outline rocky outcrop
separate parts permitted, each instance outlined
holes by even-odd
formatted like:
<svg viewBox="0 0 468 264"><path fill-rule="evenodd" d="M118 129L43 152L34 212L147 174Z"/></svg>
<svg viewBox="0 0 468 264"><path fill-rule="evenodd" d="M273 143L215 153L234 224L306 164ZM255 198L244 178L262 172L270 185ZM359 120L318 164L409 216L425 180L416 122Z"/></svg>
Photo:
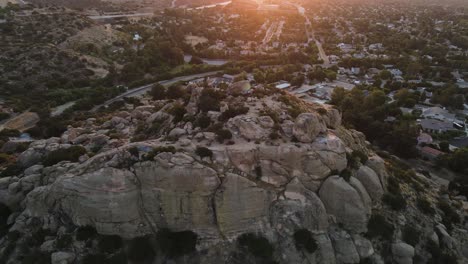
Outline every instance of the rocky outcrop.
<svg viewBox="0 0 468 264"><path fill-rule="evenodd" d="M121 237L126 241L143 236L159 235L169 230L178 234L188 231L196 234L196 253L182 258L186 263L258 263L258 259L239 248L237 238L246 233L254 233L270 243L274 252L271 257L279 263L330 263L389 262L408 263L422 246L422 242L414 248L402 242L402 227L411 223L413 201L408 199L405 214L387 210L381 200L389 176L384 161L369 149L362 133L342 128L339 111L328 106L295 105L302 113L295 118L273 96L264 100L252 97L230 99L240 101L250 108L247 113L221 122L219 116L233 105L226 101L220 102L220 110L198 113L198 98L203 90L192 87L192 97L185 107L188 112L180 122L173 123L174 117L169 110L177 103L163 100L125 111L120 111L110 116L84 120L79 128L70 127L61 137L36 141L17 159L25 170L18 174L0 179L0 200L7 210L15 211L7 219L11 232L19 231L23 240L28 238L27 233L39 230L50 230L53 234L37 244L37 249L50 255L52 263L82 263L83 255L92 252L87 248L100 244L101 239ZM51 166L45 166L40 163L49 152L79 144L89 151L76 162L63 161ZM452 252L460 252L465 249L460 242L464 233L436 226L433 237L441 247ZM389 235L390 239L365 235L370 217L377 212L389 219L388 228L395 226L395 234ZM77 241L77 226L95 228L99 234L87 241ZM355 151L359 151L368 156L367 161L349 163L347 158ZM73 233L73 246L57 248L60 237ZM295 235L300 231L305 235L308 249L302 248ZM233 137L221 144L217 139L227 129ZM404 190L410 187L401 181L402 195L410 197ZM392 254L382 255L382 248L389 248ZM432 228L425 217L416 217ZM199 123L207 123L203 129Z"/></svg>
<svg viewBox="0 0 468 264"><path fill-rule="evenodd" d="M305 143L309 143L313 142L318 135L326 131L326 125L322 118L316 113L303 113L298 116L295 121L293 128L292 133L298 141Z"/></svg>
<svg viewBox="0 0 468 264"><path fill-rule="evenodd" d="M356 178L360 181L367 191L367 192L374 201L380 201L381 198L384 192L382 185L379 178L375 172L370 168L366 166L362 165L358 170L356 174Z"/></svg>
<svg viewBox="0 0 468 264"><path fill-rule="evenodd" d="M336 221L341 224L347 229L358 233L367 231L368 212L369 211L357 190L355 189L341 177L337 176L330 176L323 184L319 191L320 198L324 204L328 214L329 214L336 218Z"/></svg>
<svg viewBox="0 0 468 264"><path fill-rule="evenodd" d="M267 190L260 188L253 182L238 175L228 173L215 195L214 201L216 213L216 220L221 233L228 238L234 238L243 233L253 232L257 232L268 228L268 219L270 203L275 198L273 194Z"/></svg>
<svg viewBox="0 0 468 264"><path fill-rule="evenodd" d="M270 117L258 117L246 115L241 115L230 119L227 124L227 127L234 131L237 134L248 140L263 140L267 138L271 132L271 129L273 122Z"/></svg>
<svg viewBox="0 0 468 264"><path fill-rule="evenodd" d="M412 264L413 262L413 258L415 254L414 248L410 245L402 242L398 243L393 244L391 249L392 251L395 263L400 264Z"/></svg>

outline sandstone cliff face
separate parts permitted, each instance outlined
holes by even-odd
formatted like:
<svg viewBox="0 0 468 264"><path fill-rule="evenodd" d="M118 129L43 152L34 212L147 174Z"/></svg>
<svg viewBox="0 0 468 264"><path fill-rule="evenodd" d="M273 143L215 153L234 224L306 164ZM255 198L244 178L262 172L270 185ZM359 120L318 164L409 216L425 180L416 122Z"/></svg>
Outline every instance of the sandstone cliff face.
<svg viewBox="0 0 468 264"><path fill-rule="evenodd" d="M30 219L38 219L43 228L62 233L59 222L74 226L92 226L102 235L115 235L128 239L154 234L166 229L176 232L190 230L198 235L197 250L202 253L191 263L236 263L229 255L237 238L245 233L258 233L274 243L276 261L280 263L354 263L370 260L374 263L382 263L373 243L365 237L372 210L381 207L380 201L387 188L388 173L384 160L370 151L362 134L342 127L340 114L333 108L321 109L320 115L312 106L295 118L289 115L285 107L271 98L251 100L248 113L232 117L223 125L232 135L228 144L220 143L215 132L203 130L189 122L172 123L172 116L165 112L173 106L168 104L155 113L153 107L141 106L130 112L120 112L101 124L95 119L88 119L80 129L70 127L62 137L34 142L18 159L27 168L21 175L0 179L0 201L17 213L10 217L11 229L26 232ZM73 144L90 149L100 148L100 152L91 157L84 155L75 163L63 162L47 167L36 165L42 158L57 149L68 149ZM136 134L137 125L143 123L148 125L157 123L160 129L154 138L133 143L110 138L109 130L129 136ZM300 250L294 237L298 230L309 230L317 246L313 252ZM407 263L410 249L397 243L392 249L399 263ZM276 119L259 112L257 108L262 103L277 111L281 124ZM188 106L189 113L195 113L199 91L195 89ZM349 160L355 151L367 156L368 160ZM75 259L61 253L55 256ZM212 112L207 114L215 117L221 114ZM270 137L273 131L281 136ZM204 148L204 155L200 155L200 147Z"/></svg>

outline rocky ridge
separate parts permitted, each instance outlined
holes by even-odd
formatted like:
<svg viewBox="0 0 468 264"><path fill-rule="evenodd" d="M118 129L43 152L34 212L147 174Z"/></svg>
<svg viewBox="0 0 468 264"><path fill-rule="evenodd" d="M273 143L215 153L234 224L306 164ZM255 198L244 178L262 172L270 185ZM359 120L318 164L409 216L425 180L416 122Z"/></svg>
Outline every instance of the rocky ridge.
<svg viewBox="0 0 468 264"><path fill-rule="evenodd" d="M175 263L256 263L269 260L279 263L382 263L390 261L397 263L414 263L416 246L419 261L428 261L432 257L421 244L410 245L403 240L401 231L393 233L387 242L368 233L376 211L388 219L397 230L407 222L403 214L390 212L380 201L389 188L387 184L392 172L386 168L389 164L371 150L362 133L343 128L339 111L329 106L310 105L288 95L265 90L262 94L232 95L222 98L218 110L203 111L200 101L204 90L195 86L188 86L188 99L148 101L142 106L126 105L125 109L97 118L91 118L70 127L61 137L34 141L18 158L18 162L25 170L17 175L0 178L0 201L12 212L7 219L9 234L16 232L20 242L28 239L28 234L47 229L51 234L38 243L39 250L50 255L52 263L85 263L86 256L96 249L83 247L77 239L76 227L92 227L102 236L119 236L125 241L158 234L162 230L173 232L193 232L197 238L196 247L188 262L186 256L174 258L166 255L157 259L155 263L166 263L168 258ZM463 246L463 229L456 229L450 236L441 223L431 230L430 226L437 224L437 219L422 219L427 232L447 254L463 262L468 251ZM266 257L232 247L244 234L259 234L270 242L275 252ZM86 152L74 161L65 160L49 165L53 153L81 146ZM64 249L56 246L62 234L70 234L75 242ZM309 241L312 250L302 250L297 236L303 229ZM25 255L16 247L6 257L7 263L15 263L15 258ZM11 242L8 235L2 238L2 257ZM415 181L430 184L430 180L417 176ZM239 110L240 101L248 109Z"/></svg>

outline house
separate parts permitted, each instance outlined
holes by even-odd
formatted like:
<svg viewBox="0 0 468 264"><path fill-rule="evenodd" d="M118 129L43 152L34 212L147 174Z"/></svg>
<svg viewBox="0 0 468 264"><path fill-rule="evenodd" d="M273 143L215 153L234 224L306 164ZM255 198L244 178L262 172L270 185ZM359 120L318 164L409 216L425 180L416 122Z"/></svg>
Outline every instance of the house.
<svg viewBox="0 0 468 264"><path fill-rule="evenodd" d="M418 145L423 144L431 144L433 141L432 137L429 134L421 132L418 137L417 139L418 141Z"/></svg>
<svg viewBox="0 0 468 264"><path fill-rule="evenodd" d="M403 74L401 70L397 69L391 69L389 70L392 75L396 77L397 76L401 76Z"/></svg>
<svg viewBox="0 0 468 264"><path fill-rule="evenodd" d="M286 89L292 86L291 85L291 84L287 82L281 81L277 83L275 87L278 89Z"/></svg>
<svg viewBox="0 0 468 264"><path fill-rule="evenodd" d="M440 107L431 107L429 108L423 109L421 116L425 118L437 119L438 120L450 122L454 122L455 120L455 114L450 113L449 111Z"/></svg>
<svg viewBox="0 0 468 264"><path fill-rule="evenodd" d="M435 159L439 156L445 153L443 153L443 152L433 148L425 146L426 147L421 148L420 151L420 155L424 158L426 158L430 160L434 160Z"/></svg>
<svg viewBox="0 0 468 264"><path fill-rule="evenodd" d="M448 131L455 130L455 129L452 122L438 121L440 120L430 119L423 119L420 121L420 125L423 131L430 133L443 133Z"/></svg>
<svg viewBox="0 0 468 264"><path fill-rule="evenodd" d="M449 142L449 149L452 150L452 151L457 149L462 148L468 147L468 136L464 136L466 137L462 137L456 138L454 139Z"/></svg>
<svg viewBox="0 0 468 264"><path fill-rule="evenodd" d="M376 50L381 50L383 48L383 44L381 43L376 43L374 44L370 44L368 48L370 49L368 50L378 51Z"/></svg>
<svg viewBox="0 0 468 264"><path fill-rule="evenodd" d="M354 50L354 49L353 45L350 44L340 43L336 46L339 48L343 51L343 52L348 53Z"/></svg>

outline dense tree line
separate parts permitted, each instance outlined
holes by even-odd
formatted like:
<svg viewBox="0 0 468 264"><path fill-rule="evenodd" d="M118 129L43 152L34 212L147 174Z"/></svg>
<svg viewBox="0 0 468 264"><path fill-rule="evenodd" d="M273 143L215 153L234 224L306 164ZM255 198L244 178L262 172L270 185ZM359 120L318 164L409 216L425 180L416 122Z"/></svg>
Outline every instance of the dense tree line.
<svg viewBox="0 0 468 264"><path fill-rule="evenodd" d="M397 103L387 104L385 93L379 90L373 89L368 90L357 87L349 91L339 87L333 91L331 103L337 106L343 114L343 121L345 126L356 129L363 132L369 140L384 148L391 150L396 154L403 157L412 157L417 154L416 149L418 130L413 121L403 118L399 118L394 122L385 122L385 119L390 116L397 117L401 117L402 115Z"/></svg>

